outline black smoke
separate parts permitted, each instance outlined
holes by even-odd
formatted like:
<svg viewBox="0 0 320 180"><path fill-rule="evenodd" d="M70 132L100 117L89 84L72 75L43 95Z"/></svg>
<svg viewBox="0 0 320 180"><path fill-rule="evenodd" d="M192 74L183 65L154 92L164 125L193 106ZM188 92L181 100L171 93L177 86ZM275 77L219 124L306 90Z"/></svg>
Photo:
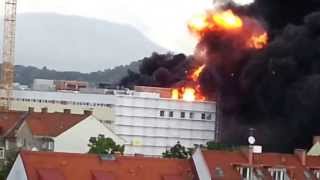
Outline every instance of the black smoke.
<svg viewBox="0 0 320 180"><path fill-rule="evenodd" d="M147 57L141 60L141 65L138 73L129 70L127 76L121 80L120 84L125 87L132 88L136 85L142 85L160 87L170 87L175 86L176 83L186 80L187 70L192 68L194 66L195 62L191 56L189 57L183 54L177 54L175 55L171 53L163 54L154 53L149 57Z"/></svg>
<svg viewBox="0 0 320 180"><path fill-rule="evenodd" d="M198 49L206 48L207 67L200 76L200 81L203 93L208 97L218 101L218 117L222 124L221 139L224 143L237 144L242 144L246 143L249 128L254 128L258 143L263 145L265 151L281 151L286 152L291 151L295 148L306 148L310 146L312 141L312 136L320 134L320 86L320 11L311 13L303 17L305 12L309 12L308 8L292 16L291 10L285 11L290 7L279 10L275 9L274 14L279 13L280 19L275 18L270 13L270 7L283 7L274 1L270 1L270 5L262 6L266 1L261 0L256 7L265 8L262 14L271 30L278 29L273 34L267 48L260 50L248 50L242 47L242 41L232 41L232 35L214 34L208 34L199 42ZM150 57L143 59L139 73L132 73L122 81L123 85L129 86L138 85L145 85L171 87L186 80L187 71L198 65L195 57L187 57L182 54L175 55L169 54L160 55L155 53ZM317 7L312 7L311 10Z"/></svg>

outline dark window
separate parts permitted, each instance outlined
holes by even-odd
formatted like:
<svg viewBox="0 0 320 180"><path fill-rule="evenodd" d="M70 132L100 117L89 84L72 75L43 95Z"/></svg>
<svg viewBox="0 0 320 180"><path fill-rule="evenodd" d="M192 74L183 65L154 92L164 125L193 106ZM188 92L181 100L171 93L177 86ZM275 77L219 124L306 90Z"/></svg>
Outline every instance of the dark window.
<svg viewBox="0 0 320 180"><path fill-rule="evenodd" d="M185 112L181 112L180 116L181 118L185 118Z"/></svg>
<svg viewBox="0 0 320 180"><path fill-rule="evenodd" d="M165 113L165 112L161 110L160 112L160 116L163 117L164 117Z"/></svg>
<svg viewBox="0 0 320 180"><path fill-rule="evenodd" d="M195 118L194 117L194 113L192 112L190 112L189 117L191 119Z"/></svg>
<svg viewBox="0 0 320 180"><path fill-rule="evenodd" d="M208 113L206 119L209 120L213 119L212 118L212 116L210 112L209 115Z"/></svg>
<svg viewBox="0 0 320 180"><path fill-rule="evenodd" d="M206 114L204 113L201 114L201 118L203 121L206 117Z"/></svg>
<svg viewBox="0 0 320 180"><path fill-rule="evenodd" d="M174 116L174 112L172 111L169 112L169 117L173 117Z"/></svg>

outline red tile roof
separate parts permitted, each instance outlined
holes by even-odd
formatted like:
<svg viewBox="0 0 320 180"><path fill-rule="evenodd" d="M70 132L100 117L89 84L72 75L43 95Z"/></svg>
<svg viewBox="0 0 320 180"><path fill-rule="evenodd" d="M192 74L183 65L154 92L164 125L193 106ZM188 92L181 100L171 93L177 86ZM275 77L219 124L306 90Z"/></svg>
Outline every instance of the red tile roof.
<svg viewBox="0 0 320 180"><path fill-rule="evenodd" d="M29 180L39 180L39 170L44 169L55 169L61 172L66 179L75 180L163 180L165 177L171 180L197 180L191 160L164 159L160 158L142 157L121 156L117 156L115 160L102 160L98 155L86 154L57 153L49 152L38 152L22 151L21 155L24 166L26 169L26 173ZM53 171L46 174L54 173Z"/></svg>
<svg viewBox="0 0 320 180"><path fill-rule="evenodd" d="M0 112L0 136L4 136L7 135L18 126L23 119L24 113L25 112Z"/></svg>
<svg viewBox="0 0 320 180"><path fill-rule="evenodd" d="M67 114L69 113L41 113L31 112L26 118L26 120L27 124L31 131L33 135L38 136L56 137L88 117L90 115Z"/></svg>
<svg viewBox="0 0 320 180"><path fill-rule="evenodd" d="M240 176L235 167L238 166L249 166L258 168L264 171L264 174L270 176L266 173L268 168L286 168L290 177L294 177L294 179L305 179L305 172L311 173L309 169L320 169L320 157L306 156L306 165L304 166L301 162L298 156L293 154L269 153L253 154L253 164L250 165L247 156L242 152L212 151L206 150L202 151L205 160L211 173L211 176L214 177L215 176L214 171L216 168L220 168L223 170L224 178L222 179L239 179Z"/></svg>

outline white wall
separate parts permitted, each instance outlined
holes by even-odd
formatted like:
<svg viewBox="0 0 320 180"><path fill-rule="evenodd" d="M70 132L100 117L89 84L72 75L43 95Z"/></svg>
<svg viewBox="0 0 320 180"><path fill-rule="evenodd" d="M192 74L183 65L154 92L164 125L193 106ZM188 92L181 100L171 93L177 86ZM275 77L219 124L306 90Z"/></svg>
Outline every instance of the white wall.
<svg viewBox="0 0 320 180"><path fill-rule="evenodd" d="M200 180L211 180L211 177L210 172L204 158L200 148L197 148L197 149L193 155L192 157L199 179Z"/></svg>
<svg viewBox="0 0 320 180"><path fill-rule="evenodd" d="M111 138L118 144L125 144L124 140L120 138L107 128L101 123L97 120L96 120L94 116L89 116L88 118L82 121L62 134L55 138L54 139L54 151L59 152L85 153L89 151L89 147L88 146L90 137L96 137L100 134L104 134L106 137L110 137Z"/></svg>
<svg viewBox="0 0 320 180"><path fill-rule="evenodd" d="M194 144L203 144L215 138L215 116L216 108L214 102L190 102L161 98L147 98L124 96L118 96L114 111L116 118L114 125L114 129L115 133L124 138L127 142L126 149L126 153L132 154L136 153L148 155L160 155L179 141L183 145L187 147L194 147ZM202 112L207 115L211 114L211 119L202 119L201 116ZM160 110L165 112L164 117L160 116ZM173 117L169 117L169 111L174 113ZM181 118L181 112L185 112L185 117ZM139 141L139 145L134 145L133 141ZM190 113L193 113L193 117L190 119Z"/></svg>
<svg viewBox="0 0 320 180"><path fill-rule="evenodd" d="M7 180L27 180L27 176L25 170L22 160L21 156L19 154L17 158L18 159L16 159L12 168L7 178Z"/></svg>

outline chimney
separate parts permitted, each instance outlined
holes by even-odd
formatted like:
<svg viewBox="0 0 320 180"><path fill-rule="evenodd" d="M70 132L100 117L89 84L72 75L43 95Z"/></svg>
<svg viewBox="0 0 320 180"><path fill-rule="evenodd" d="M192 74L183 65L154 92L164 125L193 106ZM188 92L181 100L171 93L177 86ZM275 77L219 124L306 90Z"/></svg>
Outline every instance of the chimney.
<svg viewBox="0 0 320 180"><path fill-rule="evenodd" d="M64 109L64 114L70 114L71 112L71 110L69 109Z"/></svg>
<svg viewBox="0 0 320 180"><path fill-rule="evenodd" d="M299 159L301 164L304 166L306 165L306 150L302 149L296 149L295 148L294 153Z"/></svg>
<svg viewBox="0 0 320 180"><path fill-rule="evenodd" d="M34 107L29 107L28 110L28 112L34 112Z"/></svg>
<svg viewBox="0 0 320 180"><path fill-rule="evenodd" d="M241 148L242 153L244 154L247 159L249 164L252 165L253 163L253 147L251 146L248 146Z"/></svg>
<svg viewBox="0 0 320 180"><path fill-rule="evenodd" d="M317 143L320 143L320 136L314 136L313 139L313 145Z"/></svg>
<svg viewBox="0 0 320 180"><path fill-rule="evenodd" d="M84 110L84 114L87 115L92 115L92 111L88 110Z"/></svg>
<svg viewBox="0 0 320 180"><path fill-rule="evenodd" d="M41 112L44 113L48 113L48 108L46 107L42 108L41 107Z"/></svg>

